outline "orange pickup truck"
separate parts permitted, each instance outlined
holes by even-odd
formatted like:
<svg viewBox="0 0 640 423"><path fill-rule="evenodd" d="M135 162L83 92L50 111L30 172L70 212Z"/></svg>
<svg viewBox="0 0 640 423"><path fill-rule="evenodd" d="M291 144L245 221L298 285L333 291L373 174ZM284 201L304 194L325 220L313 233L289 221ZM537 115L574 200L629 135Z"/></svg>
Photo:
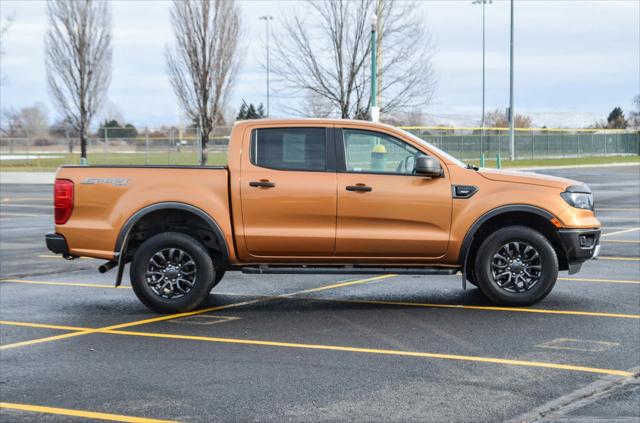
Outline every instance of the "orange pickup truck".
<svg viewBox="0 0 640 423"><path fill-rule="evenodd" d="M228 270L255 274L292 273L453 275L461 271L464 288L467 282L477 286L490 300L502 305L530 305L544 298L553 288L560 270L576 273L584 262L599 255L600 224L594 215L592 193L586 185L571 180L535 174L474 168L465 164L414 135L388 125L352 120L253 120L236 123L229 140L227 166L212 167L160 166L63 166L58 170L54 190L56 232L45 236L48 249L69 259L84 256L105 259L101 272L118 267L116 285L120 285L126 263L130 263L130 280L135 293L144 304L159 312L188 311L200 306Z"/></svg>

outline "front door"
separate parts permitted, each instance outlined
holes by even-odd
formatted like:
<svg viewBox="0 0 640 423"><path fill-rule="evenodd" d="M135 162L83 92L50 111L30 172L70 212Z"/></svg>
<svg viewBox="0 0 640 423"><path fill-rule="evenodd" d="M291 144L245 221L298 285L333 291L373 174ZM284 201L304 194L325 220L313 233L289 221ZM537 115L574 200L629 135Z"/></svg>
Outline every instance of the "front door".
<svg viewBox="0 0 640 423"><path fill-rule="evenodd" d="M344 128L342 132L342 139L337 144L338 152L338 208L336 240L336 255L343 257L385 257L417 260L445 255L449 240L452 202L451 187L448 177L430 178L414 174L415 161L418 156L427 154L406 142L385 133Z"/></svg>
<svg viewBox="0 0 640 423"><path fill-rule="evenodd" d="M332 136L333 128L315 127L256 128L251 135L249 160L243 159L240 184L244 237L248 252L255 257L321 257L332 256L335 250L336 208L335 144Z"/></svg>

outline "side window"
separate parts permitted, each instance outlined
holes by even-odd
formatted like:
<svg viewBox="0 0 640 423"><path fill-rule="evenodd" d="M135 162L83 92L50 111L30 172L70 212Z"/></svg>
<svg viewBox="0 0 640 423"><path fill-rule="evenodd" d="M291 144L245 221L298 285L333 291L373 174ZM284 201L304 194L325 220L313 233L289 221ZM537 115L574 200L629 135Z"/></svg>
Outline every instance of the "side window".
<svg viewBox="0 0 640 423"><path fill-rule="evenodd" d="M251 162L257 166L282 170L323 171L327 169L327 153L326 128L265 128L252 131Z"/></svg>
<svg viewBox="0 0 640 423"><path fill-rule="evenodd" d="M405 174L413 174L417 157L425 154L408 144L391 136L377 132L357 130L343 129L343 135L345 154L346 170L350 172Z"/></svg>

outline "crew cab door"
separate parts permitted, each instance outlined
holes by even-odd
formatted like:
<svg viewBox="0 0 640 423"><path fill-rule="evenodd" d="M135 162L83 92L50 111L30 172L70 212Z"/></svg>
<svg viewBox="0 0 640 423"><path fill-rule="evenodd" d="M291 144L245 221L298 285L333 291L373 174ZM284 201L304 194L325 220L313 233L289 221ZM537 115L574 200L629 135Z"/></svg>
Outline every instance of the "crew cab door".
<svg viewBox="0 0 640 423"><path fill-rule="evenodd" d="M243 154L240 188L244 236L247 252L254 257L322 257L331 256L335 253L336 209L335 143L332 129L321 126L312 127L269 127L253 129L248 147L249 155Z"/></svg>
<svg viewBox="0 0 640 423"><path fill-rule="evenodd" d="M367 258L386 257L419 262L423 259L439 257L445 253L449 240L452 202L451 185L445 169L444 177L431 178L414 174L415 158L426 153L405 141L386 133L344 128L336 130L338 179L338 200L336 246L336 256Z"/></svg>

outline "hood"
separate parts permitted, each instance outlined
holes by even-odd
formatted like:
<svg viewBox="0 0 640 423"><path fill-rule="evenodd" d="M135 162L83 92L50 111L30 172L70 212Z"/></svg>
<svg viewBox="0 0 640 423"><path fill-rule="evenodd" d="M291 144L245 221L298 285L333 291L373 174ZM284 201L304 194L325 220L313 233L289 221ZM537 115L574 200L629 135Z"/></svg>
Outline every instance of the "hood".
<svg viewBox="0 0 640 423"><path fill-rule="evenodd" d="M539 174L531 172L513 171L498 170L482 168L477 172L485 178L493 181L508 182L528 184L557 188L563 190L569 186L584 185L583 183L570 179L546 175Z"/></svg>

